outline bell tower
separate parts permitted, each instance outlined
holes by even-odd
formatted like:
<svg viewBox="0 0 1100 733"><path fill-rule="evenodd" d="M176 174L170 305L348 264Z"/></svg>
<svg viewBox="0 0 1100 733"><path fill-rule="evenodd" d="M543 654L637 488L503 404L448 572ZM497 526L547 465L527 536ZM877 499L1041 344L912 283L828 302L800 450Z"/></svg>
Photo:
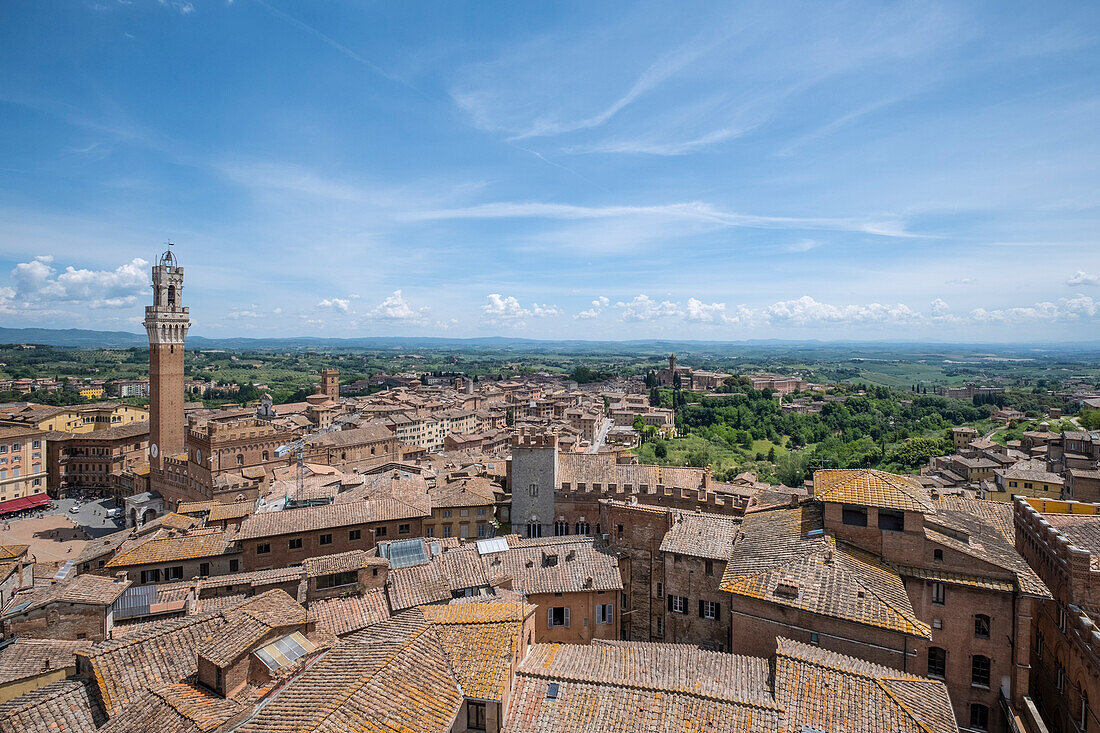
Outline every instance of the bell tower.
<svg viewBox="0 0 1100 733"><path fill-rule="evenodd" d="M170 248L160 256L158 263L152 268L153 305L146 307L144 325L148 334L150 353L149 377L150 381L150 441L149 448L151 475L155 476L162 470L164 457L177 455L185 450L184 387L184 343L190 323L189 309L181 306L184 272Z"/></svg>

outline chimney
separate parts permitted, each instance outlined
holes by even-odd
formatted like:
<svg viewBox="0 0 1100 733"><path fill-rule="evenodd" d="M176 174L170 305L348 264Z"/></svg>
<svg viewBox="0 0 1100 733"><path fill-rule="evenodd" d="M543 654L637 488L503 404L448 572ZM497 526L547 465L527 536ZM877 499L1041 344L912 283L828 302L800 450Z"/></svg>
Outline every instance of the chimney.
<svg viewBox="0 0 1100 733"><path fill-rule="evenodd" d="M117 571L115 574L115 583L121 583L128 581L128 575L127 571Z"/></svg>

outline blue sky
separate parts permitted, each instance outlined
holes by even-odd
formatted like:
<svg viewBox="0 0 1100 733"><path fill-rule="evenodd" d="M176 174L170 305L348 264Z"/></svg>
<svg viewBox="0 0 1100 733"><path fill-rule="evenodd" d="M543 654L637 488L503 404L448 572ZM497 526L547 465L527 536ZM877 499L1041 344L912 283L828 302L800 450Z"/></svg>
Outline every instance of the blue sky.
<svg viewBox="0 0 1100 733"><path fill-rule="evenodd" d="M138 330L148 291L148 265L170 237L184 266L194 334L217 336L509 335L542 338L1080 340L1100 337L1100 4L1083 2L654 3L378 2L371 0L92 0L7 3L0 34L0 320L3 325Z"/></svg>

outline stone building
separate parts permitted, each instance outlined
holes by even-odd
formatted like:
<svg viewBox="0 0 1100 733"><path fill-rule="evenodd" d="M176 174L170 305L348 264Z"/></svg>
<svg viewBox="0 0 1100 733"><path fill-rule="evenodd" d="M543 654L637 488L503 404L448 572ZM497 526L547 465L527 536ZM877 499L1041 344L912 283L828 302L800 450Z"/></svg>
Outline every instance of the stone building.
<svg viewBox="0 0 1100 733"><path fill-rule="evenodd" d="M88 492L121 498L126 495L120 478L148 460L149 426L148 420L119 425L103 430L75 433L51 433L47 445L47 484L59 498L71 492Z"/></svg>
<svg viewBox="0 0 1100 733"><path fill-rule="evenodd" d="M1051 731L1078 731L1089 733L1100 731L1100 718L1093 707L1100 698L1100 601L1100 505L1066 501L1052 501L1015 497L1014 504L1016 546L1054 594L1036 607L1031 642L1031 695Z"/></svg>
<svg viewBox="0 0 1100 733"><path fill-rule="evenodd" d="M4 639L12 637L96 641L108 639L114 624L113 607L115 602L131 584L125 577L105 577L91 574L77 576L18 594L0 618Z"/></svg>

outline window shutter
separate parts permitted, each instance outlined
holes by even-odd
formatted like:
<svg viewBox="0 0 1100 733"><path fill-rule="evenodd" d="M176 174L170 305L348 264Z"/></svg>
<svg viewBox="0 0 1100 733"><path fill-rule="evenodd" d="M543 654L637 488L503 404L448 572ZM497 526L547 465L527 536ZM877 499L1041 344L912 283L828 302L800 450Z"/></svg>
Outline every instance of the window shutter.
<svg viewBox="0 0 1100 733"><path fill-rule="evenodd" d="M553 628L553 608L548 608L547 613L547 628Z"/></svg>
<svg viewBox="0 0 1100 733"><path fill-rule="evenodd" d="M668 611L673 611L673 597L670 593L667 597L667 603Z"/></svg>
<svg viewBox="0 0 1100 733"><path fill-rule="evenodd" d="M705 615L705 604L704 600L700 599L699 602L699 617L704 619Z"/></svg>
<svg viewBox="0 0 1100 733"><path fill-rule="evenodd" d="M716 602L713 607L714 613L714 620L720 620L721 615L720 612L720 604Z"/></svg>
<svg viewBox="0 0 1100 733"><path fill-rule="evenodd" d="M606 604L605 609L606 607L605 618L605 623L609 624L613 624L614 613L613 608L613 604Z"/></svg>
<svg viewBox="0 0 1100 733"><path fill-rule="evenodd" d="M564 626L569 629L570 626L570 611L569 607L564 607Z"/></svg>
<svg viewBox="0 0 1100 733"><path fill-rule="evenodd" d="M603 624L603 604L597 604L596 609L596 624Z"/></svg>

